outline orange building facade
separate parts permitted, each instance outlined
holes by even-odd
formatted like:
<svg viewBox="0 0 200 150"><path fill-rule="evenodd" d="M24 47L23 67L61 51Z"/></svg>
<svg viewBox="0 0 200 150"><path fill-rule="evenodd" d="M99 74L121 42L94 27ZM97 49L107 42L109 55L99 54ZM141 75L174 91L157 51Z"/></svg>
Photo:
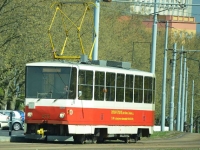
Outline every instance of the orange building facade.
<svg viewBox="0 0 200 150"><path fill-rule="evenodd" d="M158 33L161 29L162 31L165 27L165 22L168 21L169 25L169 30L171 35L182 37L186 37L190 38L194 36L196 33L196 24L195 19L194 17L182 16L163 15L159 15L158 18L158 24L157 22L158 29ZM153 16L150 16L150 17L143 21L143 25L147 28L152 29L153 21Z"/></svg>

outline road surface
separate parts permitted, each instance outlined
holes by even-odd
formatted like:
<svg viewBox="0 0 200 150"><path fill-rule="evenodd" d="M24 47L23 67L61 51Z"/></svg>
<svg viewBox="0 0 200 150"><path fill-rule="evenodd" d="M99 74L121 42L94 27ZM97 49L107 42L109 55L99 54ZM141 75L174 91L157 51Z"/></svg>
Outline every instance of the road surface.
<svg viewBox="0 0 200 150"><path fill-rule="evenodd" d="M174 137L170 139L142 139L136 143L132 143L126 144L120 141L107 141L106 143L102 144L74 144L70 142L62 143L32 143L22 142L18 143L8 142L1 142L0 145L0 149L3 150L54 150L94 150L92 149L99 150L103 149L110 150L140 150L144 149L153 150L161 150L165 149L176 150L182 149L186 150L190 149L191 150L198 150L200 147L200 134L196 133L185 133L181 135L183 136Z"/></svg>

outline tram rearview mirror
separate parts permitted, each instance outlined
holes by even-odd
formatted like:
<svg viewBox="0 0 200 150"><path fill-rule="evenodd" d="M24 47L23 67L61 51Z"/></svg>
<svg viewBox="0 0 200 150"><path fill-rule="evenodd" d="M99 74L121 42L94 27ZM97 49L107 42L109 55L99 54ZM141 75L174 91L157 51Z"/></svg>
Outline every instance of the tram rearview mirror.
<svg viewBox="0 0 200 150"><path fill-rule="evenodd" d="M78 93L78 97L82 96L82 91L79 91Z"/></svg>

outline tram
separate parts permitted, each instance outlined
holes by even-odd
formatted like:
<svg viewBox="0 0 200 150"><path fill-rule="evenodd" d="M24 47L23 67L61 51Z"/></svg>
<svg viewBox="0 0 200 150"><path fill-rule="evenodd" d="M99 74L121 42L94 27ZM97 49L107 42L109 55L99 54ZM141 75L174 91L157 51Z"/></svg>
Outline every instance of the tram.
<svg viewBox="0 0 200 150"><path fill-rule="evenodd" d="M128 142L140 140L140 137L149 137L153 132L155 108L155 74L148 72L132 69L130 64L127 62L106 61L102 60L84 62L71 62L55 60L54 61L44 62L36 62L26 64L26 69L25 110L26 116L24 133L26 139L37 139L62 141L66 141L71 138L77 143L84 143L90 140L94 143L99 142L103 142L110 139L114 140L118 139L128 143Z"/></svg>

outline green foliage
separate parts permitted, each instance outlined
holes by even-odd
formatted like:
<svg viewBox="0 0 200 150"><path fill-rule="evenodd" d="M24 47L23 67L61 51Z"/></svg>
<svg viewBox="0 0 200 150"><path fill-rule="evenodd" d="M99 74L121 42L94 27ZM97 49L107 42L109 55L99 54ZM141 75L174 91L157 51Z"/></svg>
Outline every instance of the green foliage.
<svg viewBox="0 0 200 150"><path fill-rule="evenodd" d="M0 57L2 58L0 64L0 69L1 73L0 80L0 86L3 90L3 98L1 98L1 107L4 108L6 104L6 101L11 100L12 104L10 109L14 109L16 100L17 85L20 89L24 89L24 72L25 64L29 62L35 61L39 61L44 60L49 58L49 51L45 50L48 42L48 38L43 38L47 36L46 32L41 32L48 26L44 24L49 21L45 15L51 12L49 9L42 9L46 7L44 1L32 1L28 2L24 0L18 1L4 0L0 2L1 9L0 10L0 18L1 22L0 27ZM23 93L25 91L20 91ZM47 19L48 21L44 20Z"/></svg>
<svg viewBox="0 0 200 150"><path fill-rule="evenodd" d="M179 137L184 134L182 133L184 132L172 131L163 131L165 132L161 131L157 131L159 132L153 132L153 133L150 137L150 139L161 139L166 138L164 139L168 138L171 139L172 138Z"/></svg>
<svg viewBox="0 0 200 150"><path fill-rule="evenodd" d="M4 96L3 95L3 90L4 89L0 88L0 97Z"/></svg>
<svg viewBox="0 0 200 150"><path fill-rule="evenodd" d="M25 95L24 79L25 69L25 63L48 60L52 59L52 49L49 37L48 32L56 6L50 7L55 1L53 0L33 0L29 1L25 0L20 0L16 1L12 0L2 0L0 4L0 69L1 73L0 78L0 105L1 109L7 105L8 101L11 102L10 109L21 109L24 97L17 97L18 87L19 87L21 95ZM149 71L150 69L150 51L151 47L150 45L152 36L150 30L145 28L141 21L145 19L145 16L131 14L129 13L130 3L113 3L101 3L100 12L99 46L99 59L110 60L125 61L132 62L132 67L140 70ZM77 28L74 28L69 20L61 14L58 14L52 26L51 32L55 48L59 53L67 34L68 38L67 44L65 48L64 54L69 55L80 55L81 51L79 42L77 39ZM156 62L156 119L160 121L161 115L162 85L163 60L164 44L164 29L159 29L160 33L157 39ZM93 30L94 26L93 19L93 13L94 6L91 6L89 12L88 10L80 32L83 40L84 50L88 54L90 50L93 37ZM190 116L191 90L191 81L195 79L195 94L199 94L199 75L198 64L197 62L188 60L187 67L189 68L188 103L188 113ZM68 3L61 6L62 9L76 25L80 25L80 14L83 14L84 6L74 3ZM172 47L175 40L180 50L182 43L186 49L200 49L199 35L189 39L174 38L169 36L168 49L174 48ZM171 72L170 60L172 57L172 51L168 50L167 77L167 83L166 116L169 115ZM180 55L177 54L176 78L175 91L175 117L177 107L180 63ZM195 116L199 115L199 105L198 96L195 95ZM195 59L200 59L200 53L191 52L186 56ZM87 2L84 0L72 0L69 2ZM92 0L88 0L88 2L95 2Z"/></svg>

